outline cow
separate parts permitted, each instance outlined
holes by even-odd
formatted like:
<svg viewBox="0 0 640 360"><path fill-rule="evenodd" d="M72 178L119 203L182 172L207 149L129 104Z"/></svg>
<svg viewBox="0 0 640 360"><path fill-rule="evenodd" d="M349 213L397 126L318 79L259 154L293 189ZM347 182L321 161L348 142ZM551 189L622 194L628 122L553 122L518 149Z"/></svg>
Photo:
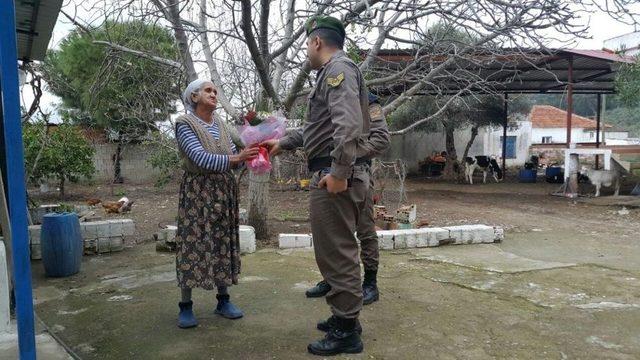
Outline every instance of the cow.
<svg viewBox="0 0 640 360"><path fill-rule="evenodd" d="M473 175L476 169L482 170L483 174L483 183L487 184L486 183L487 174L490 172L497 183L502 180L503 176L502 170L493 156L477 156L473 157L465 157L465 174L470 184L473 184Z"/></svg>

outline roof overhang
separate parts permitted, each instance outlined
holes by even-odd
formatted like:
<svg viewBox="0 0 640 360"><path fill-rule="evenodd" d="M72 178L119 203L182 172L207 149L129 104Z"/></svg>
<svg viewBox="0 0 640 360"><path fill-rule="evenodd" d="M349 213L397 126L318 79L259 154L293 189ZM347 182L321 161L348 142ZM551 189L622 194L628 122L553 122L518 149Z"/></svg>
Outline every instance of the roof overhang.
<svg viewBox="0 0 640 360"><path fill-rule="evenodd" d="M14 0L16 15L16 26L18 55L18 59L24 61L43 60L59 13L64 0Z"/></svg>
<svg viewBox="0 0 640 360"><path fill-rule="evenodd" d="M569 82L569 73L571 67L574 93L606 94L615 92L615 76L621 65L633 63L633 58L601 50L575 50L565 49L524 51L503 49L499 54L476 54L457 61L446 69L448 73L482 79L483 86L469 86L469 81L455 81L455 76L447 77L432 84L427 84L418 95L450 95L459 93L463 89L468 89L468 93L564 93ZM389 76L389 70L397 71L413 61L416 55L414 51L400 50L382 50L377 57L372 70ZM436 64L446 60L447 56L439 55L425 59L425 65L405 78L372 88L379 93L400 93L414 85L420 78L420 71L428 72Z"/></svg>

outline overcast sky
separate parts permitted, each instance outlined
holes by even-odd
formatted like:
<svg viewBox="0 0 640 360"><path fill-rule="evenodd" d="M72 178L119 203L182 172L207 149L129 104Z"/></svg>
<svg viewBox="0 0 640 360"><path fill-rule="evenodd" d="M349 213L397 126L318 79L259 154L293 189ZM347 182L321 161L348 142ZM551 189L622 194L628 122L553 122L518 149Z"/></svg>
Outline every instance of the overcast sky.
<svg viewBox="0 0 640 360"><path fill-rule="evenodd" d="M591 39L581 39L576 48L583 49L602 49L605 40L632 32L638 30L633 27L613 21L610 17L602 13L592 14L590 19L584 19L590 23L590 33ZM53 32L49 47L54 49L60 41L73 29L73 25L62 15L60 15ZM41 101L41 106L44 111L53 111L60 101L56 96L44 91ZM24 103L31 104L33 97L29 87L24 87L22 95Z"/></svg>

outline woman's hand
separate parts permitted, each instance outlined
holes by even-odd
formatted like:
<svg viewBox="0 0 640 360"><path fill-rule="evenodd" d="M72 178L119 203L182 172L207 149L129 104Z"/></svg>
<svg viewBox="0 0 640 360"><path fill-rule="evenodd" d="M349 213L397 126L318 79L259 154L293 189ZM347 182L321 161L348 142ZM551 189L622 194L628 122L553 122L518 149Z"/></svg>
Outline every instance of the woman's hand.
<svg viewBox="0 0 640 360"><path fill-rule="evenodd" d="M257 144L256 145L252 145L241 150L239 154L233 155L230 156L230 161L232 165L237 165L245 161L250 160L258 156L259 150L259 148Z"/></svg>

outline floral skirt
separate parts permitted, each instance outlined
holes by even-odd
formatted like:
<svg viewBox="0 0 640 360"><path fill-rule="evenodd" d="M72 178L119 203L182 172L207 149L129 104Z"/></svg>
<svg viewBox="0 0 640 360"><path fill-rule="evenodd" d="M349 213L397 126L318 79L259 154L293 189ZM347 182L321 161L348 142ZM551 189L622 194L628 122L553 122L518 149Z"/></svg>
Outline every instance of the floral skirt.
<svg viewBox="0 0 640 360"><path fill-rule="evenodd" d="M238 186L232 173L224 173L200 174L184 173L180 187L178 221L176 237L177 248L176 263L178 286L182 288L201 288L207 290L212 290L220 286L226 286L237 284L240 266Z"/></svg>

